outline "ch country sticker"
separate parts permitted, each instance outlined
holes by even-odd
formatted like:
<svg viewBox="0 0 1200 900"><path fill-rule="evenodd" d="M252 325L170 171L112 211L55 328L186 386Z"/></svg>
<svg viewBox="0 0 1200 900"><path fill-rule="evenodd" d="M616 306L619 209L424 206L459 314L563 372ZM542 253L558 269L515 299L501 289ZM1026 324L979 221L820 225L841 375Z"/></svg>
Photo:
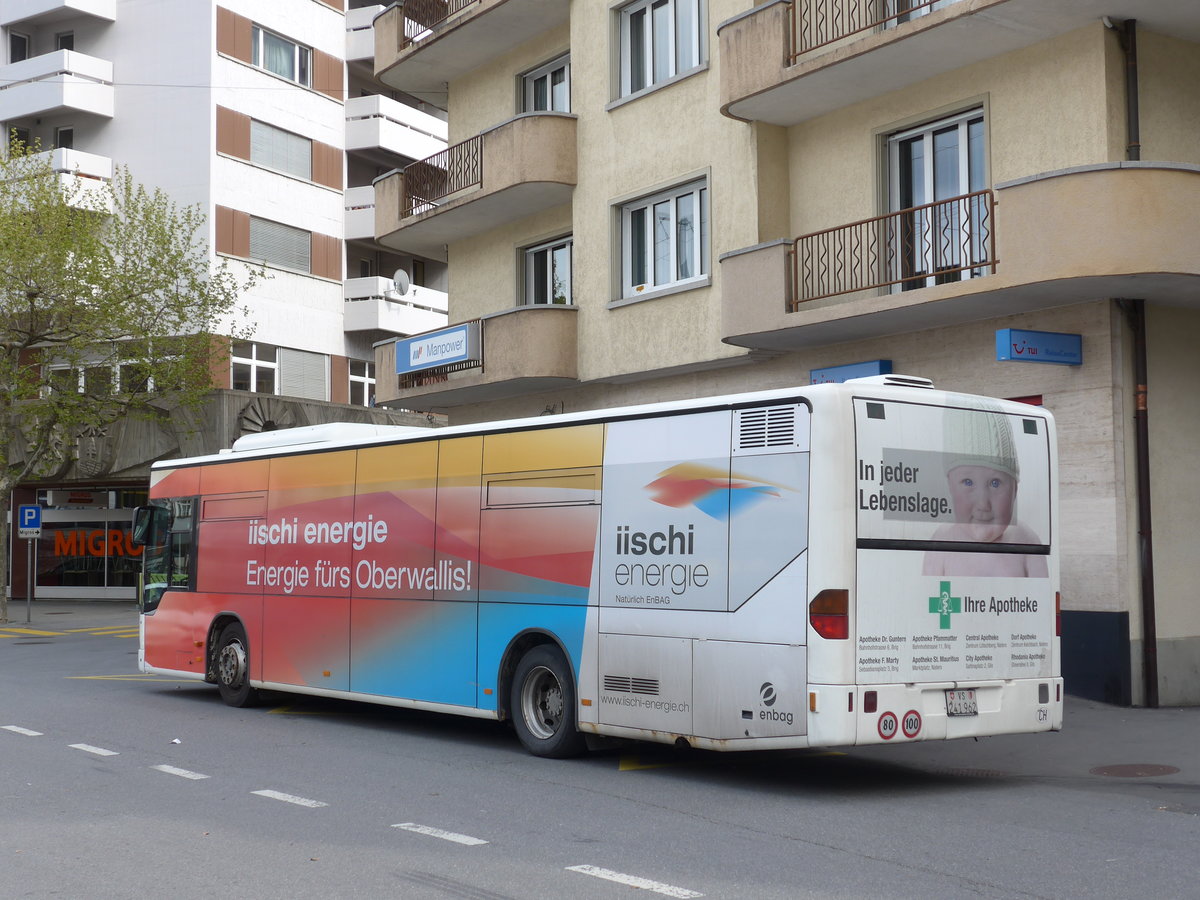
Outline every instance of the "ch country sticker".
<svg viewBox="0 0 1200 900"><path fill-rule="evenodd" d="M782 491L793 489L780 485L749 478L717 468L694 463L681 463L664 470L656 479L645 486L653 501L674 508L692 506L711 518L725 520L767 499L782 497Z"/></svg>
<svg viewBox="0 0 1200 900"><path fill-rule="evenodd" d="M929 606L929 613L939 615L939 630L949 630L951 626L951 614L962 612L962 598L951 596L951 586L949 581L941 581L940 586L940 591L939 595L928 598Z"/></svg>

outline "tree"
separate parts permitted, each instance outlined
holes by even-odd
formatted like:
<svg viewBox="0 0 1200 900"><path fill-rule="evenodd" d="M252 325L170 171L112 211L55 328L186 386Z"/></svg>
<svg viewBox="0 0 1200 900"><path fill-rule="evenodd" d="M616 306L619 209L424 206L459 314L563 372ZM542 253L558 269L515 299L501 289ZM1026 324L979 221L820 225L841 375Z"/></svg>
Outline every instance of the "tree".
<svg viewBox="0 0 1200 900"><path fill-rule="evenodd" d="M212 366L225 346L215 335L242 337L240 296L261 274L248 267L239 276L224 262L215 264L203 239L204 213L197 207L179 207L164 192L139 186L125 169L106 182L54 172L49 155L14 142L7 158L0 159L0 424L0 506L4 524L0 532L0 579L7 571L12 490L22 482L47 477L70 463L78 434L103 430L127 416L164 416L172 408L197 406L212 386ZM7 620L7 591L0 588L0 623Z"/></svg>

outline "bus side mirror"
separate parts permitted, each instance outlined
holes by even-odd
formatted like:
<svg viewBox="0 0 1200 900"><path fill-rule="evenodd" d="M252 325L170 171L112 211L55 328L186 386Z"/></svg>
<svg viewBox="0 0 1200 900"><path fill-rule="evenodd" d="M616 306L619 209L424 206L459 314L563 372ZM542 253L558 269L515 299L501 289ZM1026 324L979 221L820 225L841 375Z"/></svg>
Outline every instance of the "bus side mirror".
<svg viewBox="0 0 1200 900"><path fill-rule="evenodd" d="M165 544L170 524L170 513L167 508L159 506L143 506L136 509L134 515L131 542L134 546L161 546Z"/></svg>

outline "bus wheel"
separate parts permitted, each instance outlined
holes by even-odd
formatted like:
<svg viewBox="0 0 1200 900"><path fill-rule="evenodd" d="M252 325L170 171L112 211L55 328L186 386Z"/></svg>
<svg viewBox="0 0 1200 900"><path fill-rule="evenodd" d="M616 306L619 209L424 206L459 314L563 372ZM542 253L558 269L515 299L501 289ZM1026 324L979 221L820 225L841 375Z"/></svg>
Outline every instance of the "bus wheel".
<svg viewBox="0 0 1200 900"><path fill-rule="evenodd" d="M244 627L235 621L224 628L219 637L216 654L216 670L218 687L223 701L232 707L246 707L255 705L258 701L258 693L249 683L248 642Z"/></svg>
<svg viewBox="0 0 1200 900"><path fill-rule="evenodd" d="M540 645L528 650L517 666L512 684L510 703L514 725L519 739L528 751L537 756L556 758L564 758L580 754L585 749L585 738L576 725L576 700L570 666L556 647Z"/></svg>

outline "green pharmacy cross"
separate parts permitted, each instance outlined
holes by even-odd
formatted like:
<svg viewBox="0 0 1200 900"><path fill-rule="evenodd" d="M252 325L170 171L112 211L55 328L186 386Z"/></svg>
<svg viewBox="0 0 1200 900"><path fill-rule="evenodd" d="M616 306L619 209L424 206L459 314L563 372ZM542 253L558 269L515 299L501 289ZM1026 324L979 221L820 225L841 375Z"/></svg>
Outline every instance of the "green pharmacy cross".
<svg viewBox="0 0 1200 900"><path fill-rule="evenodd" d="M939 614L939 629L948 630L951 626L951 614L962 612L961 597L951 597L950 581L941 581L940 586L940 596L929 597L929 613Z"/></svg>

